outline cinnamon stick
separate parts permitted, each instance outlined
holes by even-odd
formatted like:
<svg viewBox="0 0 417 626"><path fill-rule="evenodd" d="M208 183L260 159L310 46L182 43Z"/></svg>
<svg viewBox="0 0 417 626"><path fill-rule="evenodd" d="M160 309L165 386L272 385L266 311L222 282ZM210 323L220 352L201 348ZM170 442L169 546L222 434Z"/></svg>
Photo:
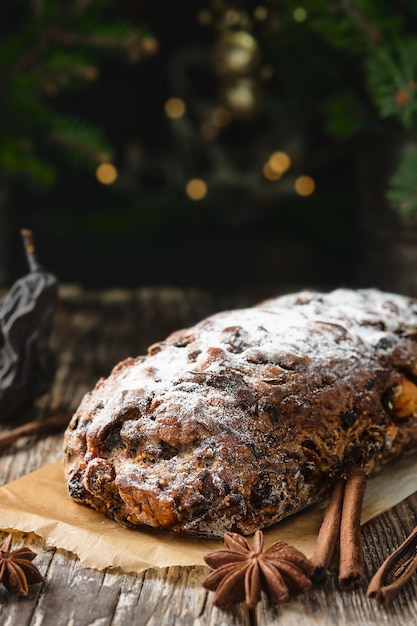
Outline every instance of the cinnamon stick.
<svg viewBox="0 0 417 626"><path fill-rule="evenodd" d="M364 570L364 557L361 537L360 522L363 500L367 480L367 476L364 470L360 468L356 468L350 472L347 478L344 494L342 515L340 529L340 550L339 573L338 583L341 590L351 590L362 583Z"/></svg>
<svg viewBox="0 0 417 626"><path fill-rule="evenodd" d="M336 482L329 499L323 518L312 559L312 562L316 569L314 575L314 584L321 585L327 580L327 571L333 556L337 543L339 539L345 483L345 479L341 479Z"/></svg>
<svg viewBox="0 0 417 626"><path fill-rule="evenodd" d="M0 432L0 449L10 446L22 437L38 434L48 434L65 427L68 425L70 417L69 413L56 411L46 418L42 420L33 420L6 432Z"/></svg>
<svg viewBox="0 0 417 626"><path fill-rule="evenodd" d="M341 590L351 590L363 581L364 559L360 528L360 520L364 494L368 477L362 468L354 468L349 472L346 480L341 479L335 484L325 511L321 527L319 531L315 549L312 559L315 569L313 581L317 586L323 584L327 578L327 571L334 553L338 540L340 545L339 550L339 577L338 582Z"/></svg>
<svg viewBox="0 0 417 626"><path fill-rule="evenodd" d="M375 598L380 605L385 606L394 599L405 584L417 569L417 526L406 539L383 563L372 578L367 590L367 596L370 598Z"/></svg>

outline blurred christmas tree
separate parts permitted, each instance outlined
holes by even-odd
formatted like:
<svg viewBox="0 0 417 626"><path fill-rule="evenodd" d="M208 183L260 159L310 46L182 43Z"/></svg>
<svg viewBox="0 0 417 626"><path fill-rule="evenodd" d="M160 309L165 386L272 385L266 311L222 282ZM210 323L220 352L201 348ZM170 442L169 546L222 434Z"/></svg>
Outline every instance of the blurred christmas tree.
<svg viewBox="0 0 417 626"><path fill-rule="evenodd" d="M298 174L306 164L314 170L327 165L336 151L351 154L374 136L398 132L409 140L391 182L387 197L404 218L417 215L417 190L414 175L417 159L415 140L417 129L417 6L415 2L367 0L270 0L263 2L228 0L212 0L197 11L196 24L204 24L213 34L209 53L194 45L172 56L170 77L172 90L179 98L166 113L171 122L177 156L185 171L175 180L185 180L198 170L212 191L227 184L236 191L243 186L262 195L280 196L294 190ZM274 142L287 148L293 168L274 172L268 157L273 151ZM207 76L202 90L195 78L196 74ZM316 142L314 158L308 154L310 142ZM281 180L280 185L268 186L264 180ZM258 160L264 157L262 177ZM168 165L167 176L172 178L172 165ZM317 137L322 144L317 148Z"/></svg>
<svg viewBox="0 0 417 626"><path fill-rule="evenodd" d="M388 290L417 295L417 131L417 4L411 1L339 0L329 3L323 0L303 0L302 7L296 2L286 2L285 7L299 25L304 39L302 66L298 75L301 80L289 82L290 89L301 85L304 96L318 113L327 135L335 137L343 147L351 149L356 168L357 201L358 207L356 249L356 279L362 284L372 284ZM272 0L278 17L283 16L283 2Z"/></svg>
<svg viewBox="0 0 417 626"><path fill-rule="evenodd" d="M339 189L329 213L326 195L332 188L331 176L349 162L352 172L349 188L357 194L351 201L355 208L355 236L351 238L351 250L355 245L352 277L359 282L413 294L417 293L417 82L417 6L416 2L366 0L270 0L263 3L211 0L199 14L199 20L215 32L211 55L211 66L215 84L215 101L223 113L219 121L216 107L210 117L202 106L189 108L188 127L203 113L207 119L199 121L200 136L207 141L206 155L209 168L201 178L207 180L209 190L234 181L234 190L244 189L257 211L269 200L268 210L277 214L277 205L285 209L278 212L281 228L288 220L288 212L292 212L300 234L309 230L319 246L331 239L343 247L344 225L342 218L336 229L335 215L344 209L345 195ZM310 196L316 189L317 203L310 205L310 214L294 208L293 195ZM221 137L232 136L232 128L244 139L231 159L230 144L221 143ZM177 142L195 150L196 143L188 131L188 142ZM178 136L187 129L184 122L175 128ZM264 157L262 174L259 162Z"/></svg>
<svg viewBox="0 0 417 626"><path fill-rule="evenodd" d="M112 159L113 149L104 132L90 121L60 112L55 103L62 92L81 89L97 80L100 64L104 59L121 56L133 64L156 50L156 43L145 29L134 28L130 23L114 17L114 0L3 0L0 7L0 267L0 283L5 279L5 262L8 231L6 208L8 185L12 182L32 183L38 187L50 186L56 182L62 163L78 168L94 168Z"/></svg>
<svg viewBox="0 0 417 626"><path fill-rule="evenodd" d="M88 104L90 121L98 111L116 145L118 175L114 185L99 185L95 176L68 177L58 193L29 198L49 239L57 238L60 248L76 239L83 281L87 267L80 250L89 255L94 235L101 272L91 267L91 281L135 282L135 268L142 267L141 279L147 282L178 282L216 288L231 275L235 283L345 283L351 280L359 206L356 193L357 173L382 160L389 175L375 175L381 189L369 191L365 204L389 198L389 209L402 224L415 220L417 209L415 171L417 6L414 2L367 0L188 0L174 5L171 0L123 0L117 11L137 23L150 23L161 45L153 62L125 72L110 63L95 81L97 61L123 48L99 46L89 63L83 80L76 74L77 60L71 59L70 86L91 84L98 106ZM81 107L80 100L52 96L65 88L56 78L40 81L42 104L54 110L51 119L37 131L11 133L20 151L33 149L47 180L58 149L70 146L69 157L103 159L108 147L89 138L86 148L76 152L71 145L94 126L66 117L49 132L61 105ZM114 32L111 3L66 1L54 6L82 8L72 29L77 49L53 40L60 53L94 54L87 44L106 14ZM381 221L377 213L369 219L369 231L375 231ZM103 116L101 104L111 101L112 115ZM30 204L19 188L15 194L23 207ZM159 263L148 263L157 242ZM214 241L222 252L213 260L210 255ZM121 30L124 45L130 43L129 29ZM35 29L34 19L27 19L26 29ZM146 53L146 33L139 50ZM74 279L62 267L66 281ZM241 255L242 249L251 250L251 255ZM373 232L366 236L369 249ZM69 128L58 141L61 129ZM65 10L65 16L78 14Z"/></svg>
<svg viewBox="0 0 417 626"><path fill-rule="evenodd" d="M23 175L41 185L48 185L54 182L58 172L56 158L64 157L74 165L92 167L112 158L112 150L101 129L82 119L60 113L54 106L54 97L71 89L79 89L98 79L99 63L110 56L123 55L130 62L137 62L151 50L149 33L112 16L115 1L108 0L3 0L1 7L2 38L0 48L0 179L4 180Z"/></svg>
<svg viewBox="0 0 417 626"><path fill-rule="evenodd" d="M417 6L415 2L368 0L271 0L261 3L212 0L207 9L200 13L200 18L216 29L217 35L212 56L213 70L219 85L218 93L221 103L236 117L252 118L272 106L267 97L273 94L275 107L281 117L281 131L289 126L311 136L315 126L321 126L327 135L340 141L349 151L355 138L396 131L407 136L410 140L390 184L388 199L403 217L417 216L417 180L414 175L417 163ZM275 129L272 121L268 131L273 133Z"/></svg>
<svg viewBox="0 0 417 626"><path fill-rule="evenodd" d="M382 133L386 130L402 132L407 135L410 141L392 178L387 196L390 202L405 218L417 215L417 180L415 176L417 161L417 147L416 142L417 128L417 3L407 2L368 0L341 0L330 3L323 0L305 0L300 8L297 2L284 3L292 6L293 15L305 24L304 33L326 46L329 57L335 67L339 66L340 73L332 85L332 92L323 99L322 106L327 130L334 135L344 139L363 133ZM304 57L306 74L309 69L309 59ZM282 2L275 0L275 7L282 6ZM323 63L324 70L330 63Z"/></svg>

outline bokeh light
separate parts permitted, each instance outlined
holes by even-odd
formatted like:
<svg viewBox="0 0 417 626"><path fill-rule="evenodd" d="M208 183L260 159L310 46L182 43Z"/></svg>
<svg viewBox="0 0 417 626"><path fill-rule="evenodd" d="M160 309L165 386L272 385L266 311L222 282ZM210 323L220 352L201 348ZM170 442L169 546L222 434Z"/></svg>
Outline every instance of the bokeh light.
<svg viewBox="0 0 417 626"><path fill-rule="evenodd" d="M281 173L274 170L271 166L270 160L264 164L263 169L263 174L266 179L270 181L275 181L280 179L281 177Z"/></svg>
<svg viewBox="0 0 417 626"><path fill-rule="evenodd" d="M118 172L116 167L110 163L102 163L97 167L96 172L96 177L98 181L102 184L107 185L113 184L116 180L118 176Z"/></svg>
<svg viewBox="0 0 417 626"><path fill-rule="evenodd" d="M310 196L315 190L316 185L314 180L310 176L304 175L297 178L295 182L295 190L298 195L303 196Z"/></svg>
<svg viewBox="0 0 417 626"><path fill-rule="evenodd" d="M224 127L230 124L232 120L232 114L227 108L222 106L217 106L213 111L211 117L214 125L220 127Z"/></svg>
<svg viewBox="0 0 417 626"><path fill-rule="evenodd" d="M262 5L258 5L254 10L253 14L256 21L263 21L267 19L268 15L268 9L266 6Z"/></svg>
<svg viewBox="0 0 417 626"><path fill-rule="evenodd" d="M206 141L214 141L219 135L219 130L218 126L215 126L211 120L206 120L201 124L200 129L200 134L202 138Z"/></svg>
<svg viewBox="0 0 417 626"><path fill-rule="evenodd" d="M293 12L293 18L296 22L300 22L300 23L305 21L307 17L307 11L302 7L297 7Z"/></svg>
<svg viewBox="0 0 417 626"><path fill-rule="evenodd" d="M203 199L207 195L208 189L207 185L203 179L195 178L188 181L186 187L186 193L188 197L192 200L198 201Z"/></svg>
<svg viewBox="0 0 417 626"><path fill-rule="evenodd" d="M270 166L273 170L280 174L282 174L290 168L291 164L291 159L287 153L282 151L276 151L271 155L269 160Z"/></svg>
<svg viewBox="0 0 417 626"><path fill-rule="evenodd" d="M184 116L186 111L186 107L185 103L181 98L175 97L171 97L165 102L164 109L167 116L172 119L178 119Z"/></svg>

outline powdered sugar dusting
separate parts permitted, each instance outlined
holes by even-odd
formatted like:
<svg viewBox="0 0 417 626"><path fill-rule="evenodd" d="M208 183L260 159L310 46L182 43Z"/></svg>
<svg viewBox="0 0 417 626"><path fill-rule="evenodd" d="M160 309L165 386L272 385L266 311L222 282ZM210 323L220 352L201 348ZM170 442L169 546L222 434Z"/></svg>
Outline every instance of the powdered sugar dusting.
<svg viewBox="0 0 417 626"><path fill-rule="evenodd" d="M396 426L390 425L380 396L394 382L397 368L413 368L417 360L414 336L417 328L417 305L414 300L370 289L355 291L340 289L327 294L305 291L265 301L256 307L219 313L151 347L147 358L130 359L116 367L110 377L84 398L66 435L69 472L74 474L74 449L79 449L79 438L85 439L86 459L103 456L111 466L121 505L113 515L125 523L163 526L191 534L219 534L219 529L237 528L245 532L269 524L319 498L325 490L328 477L341 471L347 458L362 454L371 468L383 457L385 447L394 451ZM92 468L82 484L99 498L96 470ZM366 451L359 440L373 440ZM398 365L388 363L395 352ZM99 508L96 499L89 502Z"/></svg>

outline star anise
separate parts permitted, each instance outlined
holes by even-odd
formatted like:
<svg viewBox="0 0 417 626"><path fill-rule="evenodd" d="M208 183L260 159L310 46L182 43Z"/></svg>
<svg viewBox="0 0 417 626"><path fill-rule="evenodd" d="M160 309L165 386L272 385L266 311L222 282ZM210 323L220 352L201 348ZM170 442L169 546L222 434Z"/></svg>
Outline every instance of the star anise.
<svg viewBox="0 0 417 626"><path fill-rule="evenodd" d="M207 589L215 592L213 603L220 608L228 608L238 602L244 601L249 608L255 608L261 597L261 591L265 592L271 602L280 603L288 600L291 594L303 593L312 587L311 579L315 569L312 563L296 548L282 541L278 541L263 552L264 537L262 531L258 530L253 536L252 549L244 537L236 533L227 532L224 536L226 549L213 552L204 557L207 564L214 569L201 583Z"/></svg>
<svg viewBox="0 0 417 626"><path fill-rule="evenodd" d="M32 561L35 557L36 553L26 547L11 551L12 534L9 534L0 544L0 581L8 591L14 594L26 596L29 591L29 585L43 582L44 578Z"/></svg>

